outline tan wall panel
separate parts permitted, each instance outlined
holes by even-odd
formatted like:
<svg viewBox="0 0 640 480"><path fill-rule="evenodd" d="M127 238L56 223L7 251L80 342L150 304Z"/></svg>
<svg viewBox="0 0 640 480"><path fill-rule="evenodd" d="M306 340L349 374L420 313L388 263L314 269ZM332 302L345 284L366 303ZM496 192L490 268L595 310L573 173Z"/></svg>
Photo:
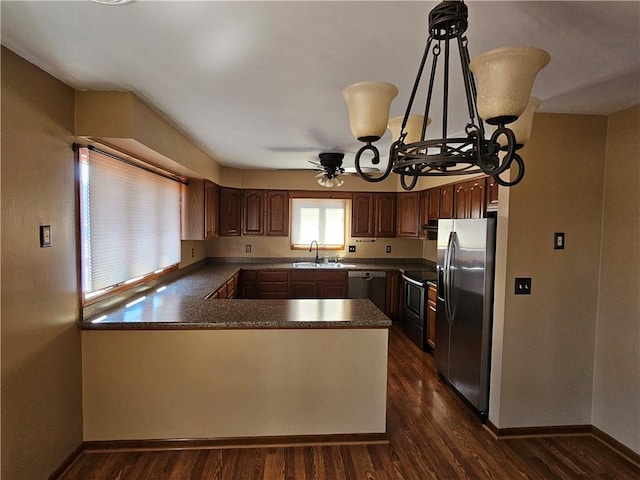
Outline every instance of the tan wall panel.
<svg viewBox="0 0 640 480"><path fill-rule="evenodd" d="M276 330L83 331L84 436L88 440L200 438L357 433L382 433L386 431L386 385L388 329L295 329Z"/></svg>
<svg viewBox="0 0 640 480"><path fill-rule="evenodd" d="M591 401L596 314L598 291L598 264L602 210L603 178L603 160L605 153L606 117L594 116L539 114L535 118L531 143L521 151L526 163L527 173L522 183L510 189L508 200L508 236L504 231L498 241L498 250L506 249L506 263L498 266L503 279L496 282L502 290L495 295L498 300L504 297L504 319L498 314L494 329L494 347L502 337L501 351L495 351L493 376L501 374L499 390L490 394L501 398L491 400L494 408L499 404L499 411L490 410L490 418L499 428L548 425L589 424L591 420ZM532 292L530 296L514 295L514 277L532 277ZM553 250L554 232L566 232L566 250ZM500 209L507 198L500 197Z"/></svg>
<svg viewBox="0 0 640 480"><path fill-rule="evenodd" d="M640 106L611 115L608 122L603 225L599 300L595 355L593 424L640 454L640 112Z"/></svg>
<svg viewBox="0 0 640 480"><path fill-rule="evenodd" d="M210 179L215 182L220 182L220 167L211 156L164 118L130 92L78 91L74 93L76 98L75 116L75 134L79 137L100 141L124 152L141 158L178 174Z"/></svg>
<svg viewBox="0 0 640 480"><path fill-rule="evenodd" d="M82 441L81 378L81 357L80 334L75 324L78 313L78 291L76 271L76 238L73 137L74 91L3 47L2 52L2 146L2 222L1 309L2 352L1 475L2 479L31 480L47 478ZM52 248L39 248L39 225L52 226Z"/></svg>

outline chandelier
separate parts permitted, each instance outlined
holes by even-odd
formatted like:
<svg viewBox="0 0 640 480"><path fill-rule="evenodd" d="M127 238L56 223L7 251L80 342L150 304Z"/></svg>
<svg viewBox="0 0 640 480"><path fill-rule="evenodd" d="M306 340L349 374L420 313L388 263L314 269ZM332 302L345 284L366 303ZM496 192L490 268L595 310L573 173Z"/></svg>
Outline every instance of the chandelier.
<svg viewBox="0 0 640 480"><path fill-rule="evenodd" d="M370 182L383 181L391 172L401 175L401 184L405 190L412 190L420 176L442 176L484 173L493 177L499 185L512 186L522 181L525 169L524 163L517 151L524 146L530 135L534 112L541 102L538 98L530 97L535 75L551 61L548 53L535 47L503 47L482 54L470 61L468 49L468 41L464 34L468 25L467 7L462 0L444 0L429 13L429 36L404 116L389 120L389 111L392 100L397 96L398 90L394 85L384 82L360 82L343 89L343 96L348 106L351 131L358 140L366 143L356 154L355 167L359 176ZM454 48L458 53L469 119L464 128L464 136L448 137L448 126L450 57ZM431 119L429 115L440 62L443 66L442 79L442 138L427 140L425 134ZM392 141L386 167L381 167L381 175L371 175L360 165L362 154L369 150L374 165L380 164L380 154L374 143L383 136L388 125L392 133ZM425 109L413 115L413 108L430 55ZM485 132L484 122L494 127L493 132ZM517 175L510 174L510 167L517 165ZM511 179L504 179L499 176L508 171Z"/></svg>

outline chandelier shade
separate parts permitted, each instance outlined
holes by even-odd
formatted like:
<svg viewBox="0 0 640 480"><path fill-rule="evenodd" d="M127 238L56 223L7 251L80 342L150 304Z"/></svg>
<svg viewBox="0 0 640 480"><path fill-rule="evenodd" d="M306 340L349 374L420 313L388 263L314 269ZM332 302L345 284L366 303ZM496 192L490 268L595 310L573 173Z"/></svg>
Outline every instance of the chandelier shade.
<svg viewBox="0 0 640 480"><path fill-rule="evenodd" d="M426 132L426 128L431 124L431 118L427 118L427 122L425 123L423 115L412 114L414 115L409 115L405 129L406 133L405 142L410 143L418 142L424 140L424 135L423 128ZM396 139L400 138L402 123L405 117L401 116L396 116L398 117L391 118L388 123L388 127L391 132L392 138Z"/></svg>
<svg viewBox="0 0 640 480"><path fill-rule="evenodd" d="M390 83L379 81L371 81L357 83L346 87L342 93L348 107L350 125L352 133L358 140L368 142L376 141L383 136L387 128L391 103L398 93L397 87Z"/></svg>
<svg viewBox="0 0 640 480"><path fill-rule="evenodd" d="M541 103L540 99L536 97L530 97L526 107L524 111L515 122L511 123L509 127L514 134L516 143L516 149L520 149L529 142L533 124L533 117L535 112ZM502 147L506 146L499 138Z"/></svg>
<svg viewBox="0 0 640 480"><path fill-rule="evenodd" d="M477 107L479 116L488 123L493 125L510 123L514 121L522 114L528 103L536 76L550 61L550 56L546 51L533 47L502 47L479 55L472 60L469 66L470 71L474 74L477 86Z"/></svg>

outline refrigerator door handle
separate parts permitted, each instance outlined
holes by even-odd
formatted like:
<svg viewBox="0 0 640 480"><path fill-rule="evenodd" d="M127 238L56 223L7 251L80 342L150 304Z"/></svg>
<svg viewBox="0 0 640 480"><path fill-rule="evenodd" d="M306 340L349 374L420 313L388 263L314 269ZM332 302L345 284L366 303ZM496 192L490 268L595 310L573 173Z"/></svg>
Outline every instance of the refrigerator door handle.
<svg viewBox="0 0 640 480"><path fill-rule="evenodd" d="M447 321L450 325L453 321L453 313L451 307L451 293L452 273L451 269L453 249L453 243L455 232L450 232L445 253L444 266L444 304Z"/></svg>

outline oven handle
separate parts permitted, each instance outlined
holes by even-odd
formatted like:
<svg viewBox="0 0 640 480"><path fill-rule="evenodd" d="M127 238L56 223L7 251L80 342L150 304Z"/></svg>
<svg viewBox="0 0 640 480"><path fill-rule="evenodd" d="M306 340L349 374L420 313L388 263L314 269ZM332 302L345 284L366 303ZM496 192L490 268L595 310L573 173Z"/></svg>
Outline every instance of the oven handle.
<svg viewBox="0 0 640 480"><path fill-rule="evenodd" d="M403 274L402 275L403 279L409 283L419 287L424 287L424 283L422 282L417 281L408 277Z"/></svg>

